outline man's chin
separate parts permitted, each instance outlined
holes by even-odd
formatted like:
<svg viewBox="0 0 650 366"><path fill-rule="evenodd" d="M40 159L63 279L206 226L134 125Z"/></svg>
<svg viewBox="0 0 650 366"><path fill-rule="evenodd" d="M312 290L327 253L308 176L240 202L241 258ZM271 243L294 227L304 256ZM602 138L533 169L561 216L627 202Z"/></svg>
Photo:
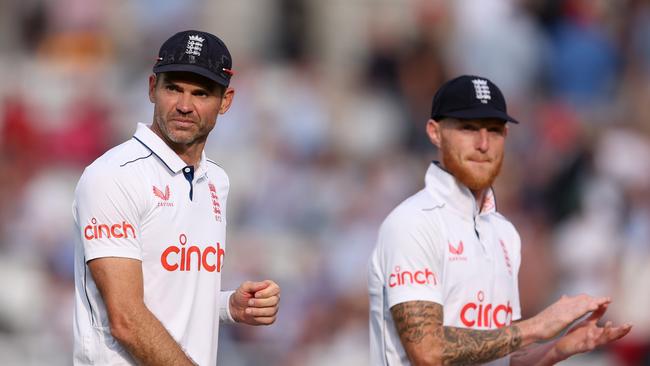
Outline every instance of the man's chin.
<svg viewBox="0 0 650 366"><path fill-rule="evenodd" d="M480 179L472 178L469 180L459 180L472 191L481 191L489 188L492 186L493 180L485 179Z"/></svg>
<svg viewBox="0 0 650 366"><path fill-rule="evenodd" d="M170 133L169 138L173 143L178 144L189 144L195 140L195 138L194 134L186 133L182 133L175 132L177 133Z"/></svg>
<svg viewBox="0 0 650 366"><path fill-rule="evenodd" d="M478 191L490 188L492 185L498 173L498 169L493 167L489 169L474 169L455 166L450 172L455 176L458 181L473 191Z"/></svg>

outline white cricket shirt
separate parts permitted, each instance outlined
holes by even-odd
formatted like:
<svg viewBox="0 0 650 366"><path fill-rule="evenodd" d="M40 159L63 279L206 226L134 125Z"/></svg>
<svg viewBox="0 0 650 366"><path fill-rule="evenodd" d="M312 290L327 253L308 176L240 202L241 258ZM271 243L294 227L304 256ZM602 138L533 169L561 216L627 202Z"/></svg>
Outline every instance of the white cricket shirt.
<svg viewBox="0 0 650 366"><path fill-rule="evenodd" d="M425 176L425 188L404 201L393 210L381 225L376 246L369 263L370 324L371 365L406 365L410 364L395 327L390 310L393 305L409 301L429 301L441 304L444 310L444 325L481 330L493 329L507 325L520 318L517 276L520 263L520 238L512 224L496 211L494 193L490 191L480 212L470 191L452 176L435 164L431 164ZM489 365L509 365L509 356L489 363Z"/></svg>
<svg viewBox="0 0 650 366"><path fill-rule="evenodd" d="M103 257L120 257L136 259L142 262L145 304L192 359L200 365L216 365L219 320L232 322L228 309L228 298L232 292L220 292L221 270L224 262L226 243L226 202L229 186L228 178L224 170L202 155L198 169L189 166L152 131L145 124L139 124L133 138L108 151L85 169L76 188L73 213L80 239L75 248L74 365L117 365L134 364L132 358L111 335L105 306L86 263L91 260Z"/></svg>

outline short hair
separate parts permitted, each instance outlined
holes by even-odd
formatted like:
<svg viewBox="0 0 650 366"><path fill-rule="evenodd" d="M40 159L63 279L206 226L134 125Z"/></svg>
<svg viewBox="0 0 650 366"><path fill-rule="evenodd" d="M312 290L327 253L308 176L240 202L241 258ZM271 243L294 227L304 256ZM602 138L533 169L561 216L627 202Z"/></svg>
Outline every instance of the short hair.
<svg viewBox="0 0 650 366"><path fill-rule="evenodd" d="M207 78L201 76L197 74L191 73L186 73L189 74L196 75L196 79L201 81L205 83L206 89L212 90L216 90L219 95L223 97L227 89L227 87ZM178 75L184 72L162 72L160 73L155 73L156 79L155 85L158 86L159 81L162 75L176 74Z"/></svg>

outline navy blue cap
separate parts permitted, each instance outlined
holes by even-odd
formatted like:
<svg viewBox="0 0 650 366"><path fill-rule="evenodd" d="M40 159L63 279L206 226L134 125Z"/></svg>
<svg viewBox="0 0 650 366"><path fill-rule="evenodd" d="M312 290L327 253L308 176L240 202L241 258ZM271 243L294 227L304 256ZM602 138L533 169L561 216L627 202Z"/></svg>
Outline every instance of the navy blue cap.
<svg viewBox="0 0 650 366"><path fill-rule="evenodd" d="M216 36L206 32L191 30L187 30L175 34L163 43L159 51L157 60L153 68L153 73L171 72L178 71L195 73L214 81L223 86L227 87L233 74L232 67L232 59L230 53L223 41Z"/></svg>
<svg viewBox="0 0 650 366"><path fill-rule="evenodd" d="M462 75L446 82L439 88L434 97L432 105L431 118L435 120L439 120L445 117L461 119L497 119L516 123L520 123L515 119L507 114L506 102L502 93L497 86L488 79L483 77L471 75Z"/></svg>

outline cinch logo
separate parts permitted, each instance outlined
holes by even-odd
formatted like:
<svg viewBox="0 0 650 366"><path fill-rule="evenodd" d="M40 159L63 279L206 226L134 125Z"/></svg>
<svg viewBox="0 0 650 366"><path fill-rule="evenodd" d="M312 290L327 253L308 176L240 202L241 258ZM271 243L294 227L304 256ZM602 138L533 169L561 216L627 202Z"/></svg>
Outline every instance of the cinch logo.
<svg viewBox="0 0 650 366"><path fill-rule="evenodd" d="M132 225L125 221L120 224L97 224L96 218L91 218L91 224L84 227L84 237L88 240L96 239L105 237L106 238L129 238L129 230L133 238L136 238L136 234Z"/></svg>
<svg viewBox="0 0 650 366"><path fill-rule="evenodd" d="M479 303L470 302L466 304L461 308L460 317L461 321L466 327L473 328L492 328L493 325L499 328L512 324L512 314L513 310L510 305L509 301L505 304L498 304L495 308L492 303L483 304L484 299L484 295L483 291L479 291L477 297Z"/></svg>
<svg viewBox="0 0 650 366"><path fill-rule="evenodd" d="M161 256L161 263L164 269L171 272L176 271L192 271L192 263L196 263L195 270L199 271L203 268L209 272L220 272L225 254L225 250L217 243L216 247L208 246L202 249L193 245L186 248L187 238L185 234L180 234L179 239L180 246L170 246L165 249Z"/></svg>
<svg viewBox="0 0 650 366"><path fill-rule="evenodd" d="M464 245L462 241L462 239L457 246L453 246L450 241L449 243L448 241L448 247L449 251L452 255L450 258L451 261L466 261L467 257L462 255L464 251Z"/></svg>
<svg viewBox="0 0 650 366"><path fill-rule="evenodd" d="M437 285L437 279L436 274L426 267L422 270L412 271L407 270L401 271L400 267L396 265L395 271L389 275L389 287L394 288L392 287L401 286L407 284L430 284Z"/></svg>

